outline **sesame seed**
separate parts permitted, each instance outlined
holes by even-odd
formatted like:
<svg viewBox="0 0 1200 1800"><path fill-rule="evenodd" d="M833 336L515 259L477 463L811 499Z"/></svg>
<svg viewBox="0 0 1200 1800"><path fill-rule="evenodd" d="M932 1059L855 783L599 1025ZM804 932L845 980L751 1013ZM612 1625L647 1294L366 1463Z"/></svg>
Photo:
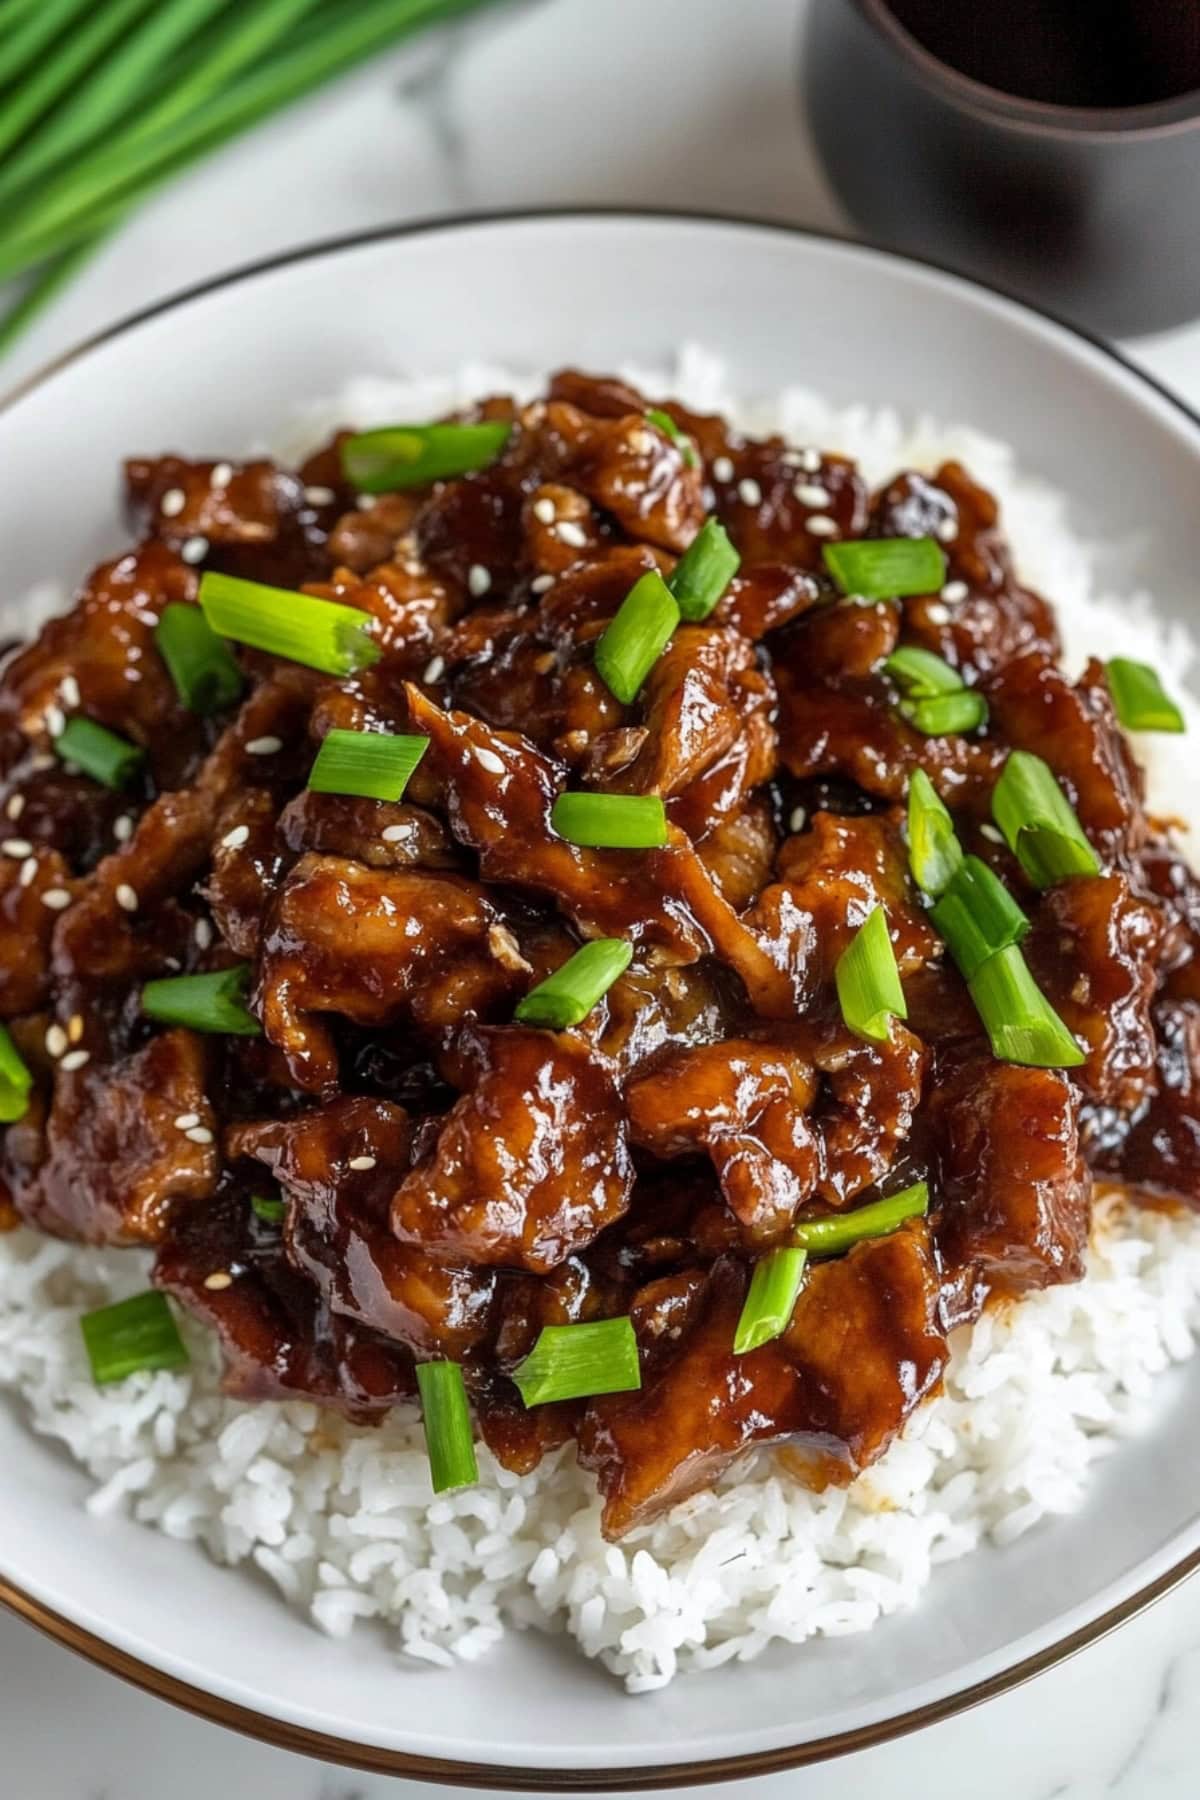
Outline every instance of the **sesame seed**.
<svg viewBox="0 0 1200 1800"><path fill-rule="evenodd" d="M962 580L952 580L944 585L941 591L942 599L953 604L967 599L969 591L968 584Z"/></svg>
<svg viewBox="0 0 1200 1800"><path fill-rule="evenodd" d="M193 933L195 943L199 949L206 950L211 946L213 939L213 933L210 921L205 918L198 918L195 923Z"/></svg>
<svg viewBox="0 0 1200 1800"><path fill-rule="evenodd" d="M1001 845L1004 841L1002 832L994 825L989 823L982 823L979 828L981 835L991 842Z"/></svg>
<svg viewBox="0 0 1200 1800"><path fill-rule="evenodd" d="M177 1116L174 1120L175 1127L183 1132L191 1129L200 1123L199 1115L194 1112L186 1112Z"/></svg>
<svg viewBox="0 0 1200 1800"><path fill-rule="evenodd" d="M428 683L438 682L445 670L445 659L440 655L434 655L429 661L423 673L423 680Z"/></svg>
<svg viewBox="0 0 1200 1800"><path fill-rule="evenodd" d="M59 706L52 704L45 709L44 720L45 727L50 737L58 737L64 731L66 723L65 716L62 710Z"/></svg>
<svg viewBox="0 0 1200 1800"><path fill-rule="evenodd" d="M949 623L952 617L952 613L949 607L939 601L929 602L926 608L926 617L930 623L937 625L944 625Z"/></svg>
<svg viewBox="0 0 1200 1800"><path fill-rule="evenodd" d="M738 484L738 494L741 501L749 507L758 507L762 501L762 491L758 482L752 478L747 477L742 479Z"/></svg>
<svg viewBox="0 0 1200 1800"><path fill-rule="evenodd" d="M35 878L38 870L37 858L31 855L22 864L18 877L19 887L28 888Z"/></svg>
<svg viewBox="0 0 1200 1800"><path fill-rule="evenodd" d="M22 838L14 837L0 841L0 850L4 855L21 859L28 857L32 854L33 846L28 840Z"/></svg>
<svg viewBox="0 0 1200 1800"><path fill-rule="evenodd" d="M532 509L535 517L542 523L549 525L553 523L556 517L556 509L554 501L549 496L543 496L534 502Z"/></svg>
<svg viewBox="0 0 1200 1800"><path fill-rule="evenodd" d="M583 548L587 543L587 535L583 528L577 523L573 521L562 521L557 525L556 534L560 541L572 547Z"/></svg>
<svg viewBox="0 0 1200 1800"><path fill-rule="evenodd" d="M38 753L31 758L29 766L31 772L40 773L45 772L55 767L57 758L44 753Z"/></svg>
<svg viewBox="0 0 1200 1800"><path fill-rule="evenodd" d="M20 793L15 793L9 797L5 807L5 813L9 820L14 822L21 816L26 804L26 797Z"/></svg>
<svg viewBox="0 0 1200 1800"><path fill-rule="evenodd" d="M212 1144L214 1140L213 1131L201 1124L197 1124L186 1130L185 1135L190 1141L198 1145L204 1146Z"/></svg>
<svg viewBox="0 0 1200 1800"><path fill-rule="evenodd" d="M471 595L476 598L482 597L490 590L492 579L489 570L481 564L474 564L469 568L467 581L468 589Z"/></svg>
<svg viewBox="0 0 1200 1800"><path fill-rule="evenodd" d="M160 503L160 511L163 517L170 518L178 516L184 509L186 502L186 498L183 488L174 487L167 490L162 496Z"/></svg>
<svg viewBox="0 0 1200 1800"><path fill-rule="evenodd" d="M350 1159L348 1166L351 1171L366 1171L376 1167L376 1157L369 1155L361 1155Z"/></svg>
<svg viewBox="0 0 1200 1800"><path fill-rule="evenodd" d="M489 749L476 746L474 753L481 766L490 773L500 775L505 774L505 765L502 759L495 753Z"/></svg>
<svg viewBox="0 0 1200 1800"><path fill-rule="evenodd" d="M795 498L803 505L818 509L824 508L831 504L831 496L825 488L815 484L797 483L794 489Z"/></svg>
<svg viewBox="0 0 1200 1800"><path fill-rule="evenodd" d="M69 891L60 887L47 889L41 896L41 903L52 911L60 911L71 905L71 895Z"/></svg>
<svg viewBox="0 0 1200 1800"><path fill-rule="evenodd" d="M189 565L194 565L200 563L208 553L210 547L208 539L202 535L195 535L186 539L180 548L179 554L182 560Z"/></svg>
<svg viewBox="0 0 1200 1800"><path fill-rule="evenodd" d="M366 512L373 510L376 504L376 496L369 494L363 494L358 496L356 503L359 510Z"/></svg>
<svg viewBox="0 0 1200 1800"><path fill-rule="evenodd" d="M815 473L820 470L822 461L821 454L816 448L806 447L800 452L800 465L807 473Z"/></svg>
<svg viewBox="0 0 1200 1800"><path fill-rule="evenodd" d="M305 501L311 506L318 507L334 503L336 499L336 492L331 488L324 485L309 485L304 488L303 492Z"/></svg>
<svg viewBox="0 0 1200 1800"><path fill-rule="evenodd" d="M382 840L389 843L399 843L412 835L415 828L411 822L402 822L385 827L381 833Z"/></svg>
<svg viewBox="0 0 1200 1800"><path fill-rule="evenodd" d="M56 1059L64 1055L68 1049L69 1041L67 1034L62 1026L56 1023L47 1028L44 1041L46 1050L49 1056Z"/></svg>
<svg viewBox="0 0 1200 1800"><path fill-rule="evenodd" d="M71 1049L61 1060L60 1067L66 1072L74 1072L85 1066L90 1059L90 1054L86 1049Z"/></svg>
<svg viewBox="0 0 1200 1800"><path fill-rule="evenodd" d="M205 1278L203 1284L204 1288L210 1291L221 1291L233 1286L233 1276L227 1271L214 1271Z"/></svg>
<svg viewBox="0 0 1200 1800"><path fill-rule="evenodd" d="M530 584L532 593L540 595L549 591L555 585L555 577L550 574L544 574L535 578Z"/></svg>
<svg viewBox="0 0 1200 1800"><path fill-rule="evenodd" d="M115 890L115 898L119 907L128 912L135 912L138 908L138 895L131 885L127 883L120 883Z"/></svg>
<svg viewBox="0 0 1200 1800"><path fill-rule="evenodd" d="M958 536L958 523L956 518L948 517L940 522L937 528L937 536L942 543L953 543Z"/></svg>
<svg viewBox="0 0 1200 1800"><path fill-rule="evenodd" d="M83 1036L85 1027L83 1016L77 1013L71 1016L67 1025L67 1033L69 1041L73 1044L79 1043Z"/></svg>
<svg viewBox="0 0 1200 1800"><path fill-rule="evenodd" d="M221 848L232 850L239 849L247 843L250 835L249 827L243 823L231 829L221 840Z"/></svg>
<svg viewBox="0 0 1200 1800"><path fill-rule="evenodd" d="M234 473L233 465L225 460L214 465L210 477L210 487L224 487L232 480Z"/></svg>
<svg viewBox="0 0 1200 1800"><path fill-rule="evenodd" d="M715 479L724 483L732 481L734 477L734 466L732 460L727 456L723 455L715 458L712 464L712 474Z"/></svg>
<svg viewBox="0 0 1200 1800"><path fill-rule="evenodd" d="M798 833L803 829L807 821L807 812L804 806L796 806L789 816L789 830Z"/></svg>
<svg viewBox="0 0 1200 1800"><path fill-rule="evenodd" d="M78 708L81 703L81 695L77 679L73 675L69 674L62 679L59 685L59 694L65 706L72 708Z"/></svg>
<svg viewBox="0 0 1200 1800"><path fill-rule="evenodd" d="M272 735L266 735L249 741L246 745L247 753L257 756L264 756L276 754L282 747L282 741L279 737Z"/></svg>
<svg viewBox="0 0 1200 1800"><path fill-rule="evenodd" d="M152 630L156 629L160 622L159 615L149 609L134 607L131 614L140 622Z"/></svg>
<svg viewBox="0 0 1200 1800"><path fill-rule="evenodd" d="M805 528L811 535L820 536L837 536L838 527L834 519L825 514L813 514L805 521Z"/></svg>

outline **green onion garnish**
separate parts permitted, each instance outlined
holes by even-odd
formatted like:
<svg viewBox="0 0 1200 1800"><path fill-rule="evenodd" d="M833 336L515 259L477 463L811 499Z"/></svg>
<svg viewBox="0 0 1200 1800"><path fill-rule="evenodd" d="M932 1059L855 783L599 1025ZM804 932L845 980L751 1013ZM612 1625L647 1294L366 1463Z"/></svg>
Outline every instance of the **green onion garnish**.
<svg viewBox="0 0 1200 1800"><path fill-rule="evenodd" d="M399 735L331 728L323 739L308 779L308 788L318 792L358 796L392 802L400 800L413 773L428 747L428 737L414 735Z"/></svg>
<svg viewBox="0 0 1200 1800"><path fill-rule="evenodd" d="M888 1235L909 1218L923 1215L928 1211L929 1198L927 1182L920 1181L902 1191L849 1212L805 1221L793 1227L793 1241L815 1257L840 1253L858 1242Z"/></svg>
<svg viewBox="0 0 1200 1800"><path fill-rule="evenodd" d="M672 441L679 449L685 465L694 468L699 466L699 457L695 446L690 437L682 430L668 413L658 408L648 408L645 414L646 419Z"/></svg>
<svg viewBox="0 0 1200 1800"><path fill-rule="evenodd" d="M709 518L700 529L677 564L667 584L683 618L694 621L706 618L716 607L740 564L740 557L719 520Z"/></svg>
<svg viewBox="0 0 1200 1800"><path fill-rule="evenodd" d="M964 688L954 693L902 703L900 709L902 716L924 735L931 737L965 733L977 729L987 722L988 712L986 700L977 691Z"/></svg>
<svg viewBox="0 0 1200 1800"><path fill-rule="evenodd" d="M216 634L335 676L346 676L379 660L380 649L371 636L372 616L350 606L206 570L200 582L199 601L209 625Z"/></svg>
<svg viewBox="0 0 1200 1800"><path fill-rule="evenodd" d="M569 792L557 796L551 811L551 826L559 836L580 847L633 849L662 847L669 841L664 803L658 795L615 795L584 792Z"/></svg>
<svg viewBox="0 0 1200 1800"><path fill-rule="evenodd" d="M251 1196L250 1203L251 1209L255 1216L266 1223L275 1224L283 1223L286 1213L286 1203L282 1198L264 1196L256 1194Z"/></svg>
<svg viewBox="0 0 1200 1800"><path fill-rule="evenodd" d="M239 667L226 642L215 634L199 606L173 602L164 608L155 632L155 640L182 703L190 710L201 715L209 715L232 705L242 693L243 680Z"/></svg>
<svg viewBox="0 0 1200 1800"><path fill-rule="evenodd" d="M12 1123L23 1117L28 1108L29 1095L32 1085L32 1077L6 1027L0 1025L0 1123Z"/></svg>
<svg viewBox="0 0 1200 1800"><path fill-rule="evenodd" d="M900 646L885 659L882 666L901 688L906 698L912 701L965 691L960 673L937 654L916 646Z"/></svg>
<svg viewBox="0 0 1200 1800"><path fill-rule="evenodd" d="M456 1362L440 1361L417 1364L416 1372L423 1412L423 1421L434 1493L474 1484L479 1477L472 1436L470 1415L462 1369Z"/></svg>
<svg viewBox="0 0 1200 1800"><path fill-rule="evenodd" d="M517 1006L514 1017L518 1023L556 1030L562 1030L579 1024L625 970L632 959L632 946L624 939L601 939L586 943L550 976L532 989Z"/></svg>
<svg viewBox="0 0 1200 1800"><path fill-rule="evenodd" d="M53 741L53 748L63 760L77 765L84 773L109 788L119 790L129 785L144 762L145 753L142 749L90 719L77 715L68 720L63 730Z"/></svg>
<svg viewBox="0 0 1200 1800"><path fill-rule="evenodd" d="M940 591L945 578L945 556L935 539L926 537L847 541L823 545L823 556L826 566L842 593L870 600L928 594Z"/></svg>
<svg viewBox="0 0 1200 1800"><path fill-rule="evenodd" d="M116 1382L140 1371L179 1369L190 1361L165 1296L154 1289L80 1316L80 1325L94 1380L98 1386Z"/></svg>
<svg viewBox="0 0 1200 1800"><path fill-rule="evenodd" d="M788 1247L775 1250L756 1263L735 1332L733 1353L740 1356L779 1337L788 1328L800 1290L808 1253L804 1248Z"/></svg>
<svg viewBox="0 0 1200 1800"><path fill-rule="evenodd" d="M648 673L662 652L679 622L680 608L657 570L650 570L638 580L596 644L594 655L595 665L605 683L616 698L627 705L635 699Z"/></svg>
<svg viewBox="0 0 1200 1800"><path fill-rule="evenodd" d="M910 870L917 886L925 893L935 898L944 892L963 857L950 814L923 770L915 769L910 779L908 795L907 822Z"/></svg>
<svg viewBox="0 0 1200 1800"><path fill-rule="evenodd" d="M248 1036L261 1034L261 1025L243 1003L251 975L250 965L243 964L213 972L157 979L147 982L142 988L142 1011L157 1021L207 1033Z"/></svg>
<svg viewBox="0 0 1200 1800"><path fill-rule="evenodd" d="M1047 764L1039 757L1026 751L1011 752L992 794L992 816L1030 881L1041 889L1072 875L1095 875L1099 870L1099 860L1070 804Z"/></svg>
<svg viewBox="0 0 1200 1800"><path fill-rule="evenodd" d="M637 1343L630 1317L625 1317L543 1328L530 1354L514 1369L512 1377L527 1408L551 1402L640 1389L641 1377Z"/></svg>
<svg viewBox="0 0 1200 1800"><path fill-rule="evenodd" d="M1018 945L1011 945L985 960L969 983L969 991L989 1037L993 1054L1000 1060L1036 1067L1074 1067L1087 1059L1069 1030L1037 986Z"/></svg>
<svg viewBox="0 0 1200 1800"><path fill-rule="evenodd" d="M876 906L839 958L835 970L835 980L844 1023L855 1034L873 1041L886 1042L889 1038L892 1017L907 1018L907 1011L884 909Z"/></svg>
<svg viewBox="0 0 1200 1800"><path fill-rule="evenodd" d="M1030 921L989 866L974 855L964 858L946 889L931 911L931 919L946 942L962 975L969 982L988 957L1021 941L1030 928Z"/></svg>
<svg viewBox="0 0 1200 1800"><path fill-rule="evenodd" d="M473 423L390 426L363 432L344 440L339 450L344 477L358 489L372 494L425 486L485 469L501 454L513 429L509 421L483 421Z"/></svg>
<svg viewBox="0 0 1200 1800"><path fill-rule="evenodd" d="M1150 665L1120 657L1109 659L1106 668L1109 687L1119 722L1129 730L1181 733L1187 729L1181 710L1166 694L1155 670Z"/></svg>

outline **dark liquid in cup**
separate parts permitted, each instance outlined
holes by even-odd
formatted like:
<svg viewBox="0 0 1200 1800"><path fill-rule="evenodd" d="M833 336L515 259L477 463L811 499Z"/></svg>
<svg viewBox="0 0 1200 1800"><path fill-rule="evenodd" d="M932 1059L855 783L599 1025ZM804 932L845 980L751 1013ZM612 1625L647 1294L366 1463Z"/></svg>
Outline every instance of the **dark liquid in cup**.
<svg viewBox="0 0 1200 1800"><path fill-rule="evenodd" d="M884 0L896 19L934 56L978 82L1017 97L1072 107L1117 108L1149 104L1200 88L1200 0Z"/></svg>

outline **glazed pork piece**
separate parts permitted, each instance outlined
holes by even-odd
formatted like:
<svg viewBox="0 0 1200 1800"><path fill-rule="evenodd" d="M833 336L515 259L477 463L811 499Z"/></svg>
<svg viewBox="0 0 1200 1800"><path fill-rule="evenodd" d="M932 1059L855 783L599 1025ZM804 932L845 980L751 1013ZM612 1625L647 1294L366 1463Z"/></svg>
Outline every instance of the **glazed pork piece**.
<svg viewBox="0 0 1200 1800"><path fill-rule="evenodd" d="M302 465L137 456L125 467L134 539L0 673L0 1010L5 1096L0 1215L83 1243L152 1246L157 1287L216 1330L235 1395L310 1398L367 1421L414 1397L429 1363L459 1370L480 1435L515 1470L572 1437L602 1491L605 1531L617 1537L771 1445L794 1480L846 1483L881 1454L945 1371L948 1333L989 1302L1082 1276L1097 1175L1139 1193L1200 1205L1200 885L1152 817L1103 665L1064 673L1051 606L1018 580L995 502L960 465L899 473L876 493L845 457L739 432L613 379L567 370L531 405L490 398L419 444L490 447L425 478L380 474L371 440L341 431ZM214 593L259 594L285 589L281 616L336 620L342 663L247 628L222 650L207 628ZM313 759L382 737L420 740L406 781L390 791L317 777ZM168 652L174 630L222 660L223 686L202 703ZM544 1374L563 1344L618 1342L581 1375ZM1016 821L1005 795L1021 770L1041 793ZM869 574L901 550L892 589Z"/></svg>

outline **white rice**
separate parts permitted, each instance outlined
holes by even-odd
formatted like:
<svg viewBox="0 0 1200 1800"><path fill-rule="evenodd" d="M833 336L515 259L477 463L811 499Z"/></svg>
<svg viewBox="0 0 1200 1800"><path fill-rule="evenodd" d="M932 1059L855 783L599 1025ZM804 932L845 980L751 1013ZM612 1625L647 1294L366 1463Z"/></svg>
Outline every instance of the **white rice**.
<svg viewBox="0 0 1200 1800"><path fill-rule="evenodd" d="M1200 1327L1200 1220L1113 1206L1100 1216L1087 1279L987 1315L957 1342L944 1394L924 1409L883 1459L848 1490L813 1495L795 1485L770 1452L749 1459L720 1483L614 1547L601 1538L596 1492L567 1447L525 1479L509 1475L480 1450L480 1486L431 1500L421 1426L411 1414L395 1413L380 1430L354 1427L308 1403L244 1405L222 1397L210 1334L183 1321L194 1363L186 1373L142 1375L100 1391L91 1382L78 1327L78 1313L143 1288L148 1264L142 1254L81 1250L22 1231L0 1239L0 1386L22 1396L33 1428L62 1442L96 1482L86 1506L97 1517L122 1509L173 1537L201 1542L220 1563L255 1562L289 1602L332 1636L346 1635L360 1617L386 1622L405 1656L439 1664L486 1655L508 1626L564 1630L637 1692L662 1686L678 1672L756 1656L770 1643L859 1631L917 1598L936 1567L989 1540L1002 1545L1083 1499L1090 1466L1147 1417L1154 1376L1192 1353ZM688 350L674 378L632 371L634 378L757 428L778 427L795 443L847 449L873 480L957 455L1001 497L1024 577L1053 598L1076 666L1091 644L1153 658L1179 684L1193 653L1183 630L1154 620L1144 596L1109 597L1093 588L1094 555L1067 531L1061 500L1016 475L1010 451L970 429L858 408L835 414L810 393L787 390L769 407L748 409L725 391L719 363ZM329 424L422 415L482 391L535 389L499 370L469 370L453 383L364 380L306 419L293 447L306 446ZM1155 805L1184 813L1189 789L1185 739L1155 740Z"/></svg>

